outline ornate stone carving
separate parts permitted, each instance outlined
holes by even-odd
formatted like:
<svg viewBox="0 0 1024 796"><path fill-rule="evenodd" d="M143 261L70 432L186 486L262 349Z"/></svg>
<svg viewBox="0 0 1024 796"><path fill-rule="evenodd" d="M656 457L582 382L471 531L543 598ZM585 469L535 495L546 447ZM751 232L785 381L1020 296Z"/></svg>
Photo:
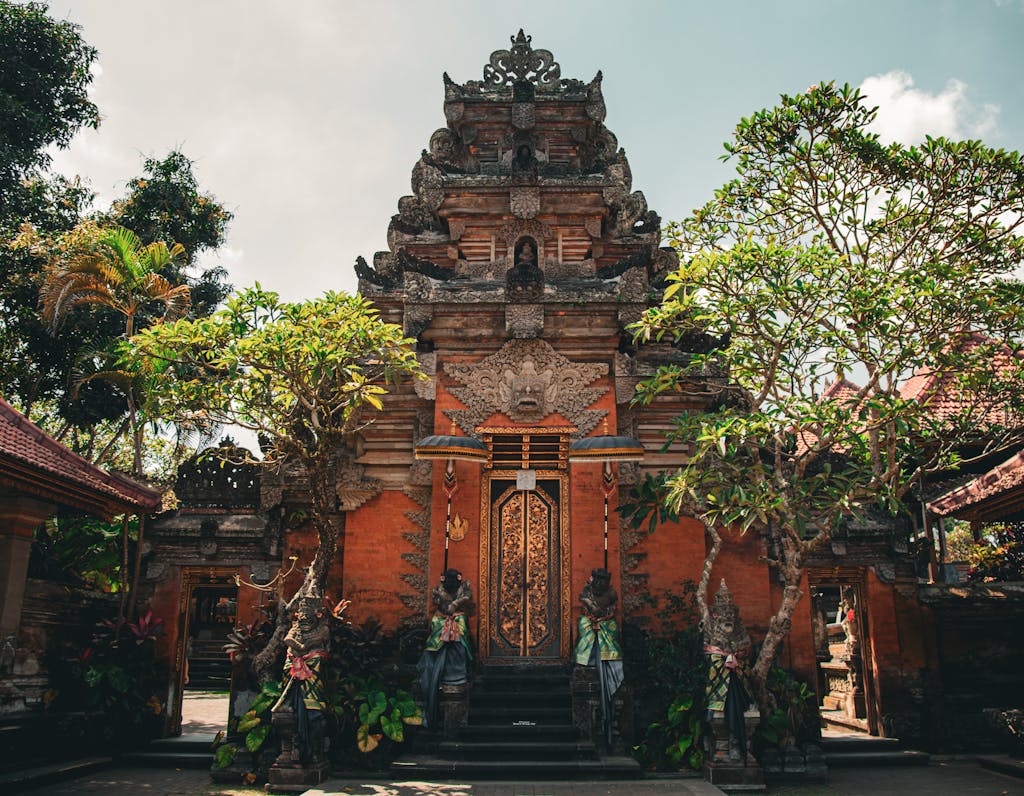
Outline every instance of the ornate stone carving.
<svg viewBox="0 0 1024 796"><path fill-rule="evenodd" d="M621 275L619 282L619 297L624 302L642 303L646 304L649 286L645 269L639 268L632 268Z"/></svg>
<svg viewBox="0 0 1024 796"><path fill-rule="evenodd" d="M497 237L504 242L506 246L511 246L520 238L526 236L531 237L536 240L539 249L538 256L543 258L545 241L550 240L553 234L551 229L547 224L534 220L520 220L507 223L497 230Z"/></svg>
<svg viewBox="0 0 1024 796"><path fill-rule="evenodd" d="M523 130L529 130L533 128L535 124L535 104L531 102L515 102L512 107L512 123L513 127Z"/></svg>
<svg viewBox="0 0 1024 796"><path fill-rule="evenodd" d="M505 308L506 326L506 331L510 338L527 339L539 337L543 333L544 321L544 307L540 304L507 304Z"/></svg>
<svg viewBox="0 0 1024 796"><path fill-rule="evenodd" d="M606 116L606 109L601 86L603 78L602 72L598 70L598 73L587 87L587 97L586 110L588 117L598 122L603 122Z"/></svg>
<svg viewBox="0 0 1024 796"><path fill-rule="evenodd" d="M521 28L517 35L511 38L512 47L508 50L498 50L491 54L489 64L483 68L483 81L485 85L495 87L509 86L518 81L528 81L542 87L557 87L561 73L559 64L554 61L553 53L544 49L532 49L532 37L525 35Z"/></svg>
<svg viewBox="0 0 1024 796"><path fill-rule="evenodd" d="M450 410L446 413L468 434L475 434L475 428L497 411L505 414L516 422L538 422L556 411L579 428L579 435L586 435L607 412L587 409L606 392L606 388L594 388L586 386L608 373L607 363L575 363L557 353L548 343L538 339L514 339L505 344L499 351L478 363L466 365L445 363L445 372L464 386L452 386L449 391L469 408L462 410Z"/></svg>
<svg viewBox="0 0 1024 796"><path fill-rule="evenodd" d="M422 371L429 379L414 381L414 391L419 398L430 401L435 400L436 392L436 353L420 353L416 355Z"/></svg>
<svg viewBox="0 0 1024 796"><path fill-rule="evenodd" d="M415 339L428 327L433 317L433 309L432 305L426 304L419 304L417 305L406 305L403 315L403 331L404 335Z"/></svg>
<svg viewBox="0 0 1024 796"><path fill-rule="evenodd" d="M335 489L340 502L340 508L344 511L354 511L382 492L382 485L377 479L368 479L364 477L365 468L354 463L349 458L340 463L335 472Z"/></svg>
<svg viewBox="0 0 1024 796"><path fill-rule="evenodd" d="M616 399L616 404L626 404L631 401L635 393L635 388L640 379L637 375L636 362L630 355L616 352L614 358L614 368Z"/></svg>
<svg viewBox="0 0 1024 796"><path fill-rule="evenodd" d="M413 168L411 183L414 194L422 203L427 210L433 213L441 206L444 198L444 192L442 188L443 180L443 172L438 168L428 164L421 158Z"/></svg>
<svg viewBox="0 0 1024 796"><path fill-rule="evenodd" d="M514 217L527 220L535 218L540 212L541 206L539 189L531 187L511 188L510 195L510 210Z"/></svg>
<svg viewBox="0 0 1024 796"><path fill-rule="evenodd" d="M431 461L415 461L410 465L409 472L409 483L416 486L430 486L432 483L432 478L433 470Z"/></svg>

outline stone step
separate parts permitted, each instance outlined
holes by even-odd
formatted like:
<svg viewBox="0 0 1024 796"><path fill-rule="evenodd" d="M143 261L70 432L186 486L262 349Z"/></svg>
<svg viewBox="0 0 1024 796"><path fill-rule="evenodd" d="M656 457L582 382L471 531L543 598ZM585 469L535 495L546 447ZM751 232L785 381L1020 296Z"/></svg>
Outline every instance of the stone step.
<svg viewBox="0 0 1024 796"><path fill-rule="evenodd" d="M642 769L634 759L629 757L609 757L593 760L457 760L442 757L421 755L408 755L398 759L391 766L391 772L404 778L413 777L500 779L519 782L573 779L628 779L642 777Z"/></svg>
<svg viewBox="0 0 1024 796"><path fill-rule="evenodd" d="M180 751L169 752L144 750L123 755L119 759L119 763L126 766L139 767L192 769L209 769L215 760L212 752L208 750L204 752Z"/></svg>
<svg viewBox="0 0 1024 796"><path fill-rule="evenodd" d="M485 693L500 692L520 694L536 693L541 694L568 694L570 690L570 681L566 677L548 678L532 678L498 677L480 676L473 683L473 693Z"/></svg>
<svg viewBox="0 0 1024 796"><path fill-rule="evenodd" d="M823 750L829 755L863 751L900 751L900 742L896 739L864 735L850 734L837 736L831 735L823 735L820 744Z"/></svg>
<svg viewBox="0 0 1024 796"><path fill-rule="evenodd" d="M490 741L467 741L459 740L441 742L436 749L438 757L477 760L483 759L495 761L552 760L569 761L583 759L597 759L596 749L593 743L588 741L553 741L549 740L515 741L500 740Z"/></svg>
<svg viewBox="0 0 1024 796"><path fill-rule="evenodd" d="M470 713L476 708L504 705L522 707L532 706L553 708L558 707L569 709L571 705L571 693L567 690L563 692L539 693L532 691L519 692L515 691L488 691L478 692L475 688L470 695Z"/></svg>
<svg viewBox="0 0 1024 796"><path fill-rule="evenodd" d="M923 752L905 749L895 750L863 751L844 751L837 753L830 750L825 751L827 763L830 768L842 768L882 766L927 766L930 761L930 754Z"/></svg>
<svg viewBox="0 0 1024 796"><path fill-rule="evenodd" d="M563 725L571 721L571 707L550 707L494 705L490 706L471 707L469 715L469 726L480 725L496 725L501 724L512 725L518 722L530 721L537 725Z"/></svg>
<svg viewBox="0 0 1024 796"><path fill-rule="evenodd" d="M483 741L506 740L520 741L531 740L566 741L575 741L577 736L576 728L570 724L539 724L530 722L521 724L507 722L499 724L473 724L460 731L458 740L472 740Z"/></svg>
<svg viewBox="0 0 1024 796"><path fill-rule="evenodd" d="M187 733L180 736L158 739L151 741L144 751L151 752L172 753L179 752L212 754L212 745L216 737L215 733Z"/></svg>
<svg viewBox="0 0 1024 796"><path fill-rule="evenodd" d="M83 776L105 768L112 764L113 759L109 757L90 757L11 771L0 774L0 793L9 794L19 793L26 790L39 788Z"/></svg>

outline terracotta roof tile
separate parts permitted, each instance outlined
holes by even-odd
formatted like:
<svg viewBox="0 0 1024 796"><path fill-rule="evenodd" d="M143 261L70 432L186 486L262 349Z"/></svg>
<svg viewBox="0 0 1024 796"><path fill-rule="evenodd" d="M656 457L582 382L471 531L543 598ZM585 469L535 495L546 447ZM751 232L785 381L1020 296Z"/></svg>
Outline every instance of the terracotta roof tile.
<svg viewBox="0 0 1024 796"><path fill-rule="evenodd" d="M86 460L49 436L0 397L0 478L11 481L30 481L30 490L52 502L107 514L138 510L153 511L160 503L160 492L124 477L109 473Z"/></svg>
<svg viewBox="0 0 1024 796"><path fill-rule="evenodd" d="M1024 485L1024 452L1023 450L997 466L960 487L927 504L928 511L939 516L947 516L1014 488Z"/></svg>

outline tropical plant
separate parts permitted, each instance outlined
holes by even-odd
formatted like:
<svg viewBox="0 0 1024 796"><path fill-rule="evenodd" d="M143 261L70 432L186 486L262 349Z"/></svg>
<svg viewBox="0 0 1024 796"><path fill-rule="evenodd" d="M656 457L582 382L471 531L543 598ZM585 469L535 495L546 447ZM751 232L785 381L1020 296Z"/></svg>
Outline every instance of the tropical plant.
<svg viewBox="0 0 1024 796"><path fill-rule="evenodd" d="M770 709L763 717L755 736L755 743L783 748L811 739L807 736L814 733L818 717L816 692L790 672L779 667L772 667L765 685L769 696Z"/></svg>
<svg viewBox="0 0 1024 796"><path fill-rule="evenodd" d="M703 700L698 700L692 695L679 695L669 706L663 720L649 724L642 742L634 748L634 753L643 764L653 769L679 769L688 768L699 771L704 761Z"/></svg>
<svg viewBox="0 0 1024 796"><path fill-rule="evenodd" d="M355 728L355 743L360 752L369 753L377 749L385 737L396 745L405 741L405 726L418 726L422 724L422 712L408 692L400 689L390 689L378 678L373 677L365 678L354 677L343 680L341 689L335 698L334 709L342 728Z"/></svg>
<svg viewBox="0 0 1024 796"><path fill-rule="evenodd" d="M263 685L247 711L242 717L230 719L227 738L238 737L242 740L242 747L235 743L218 737L215 747L215 755L216 765L220 768L226 768L234 762L240 749L244 747L253 757L253 761L258 761L260 751L266 747L272 747L274 742L272 736L271 709L280 698L282 691L281 684L274 682L268 682Z"/></svg>
<svg viewBox="0 0 1024 796"><path fill-rule="evenodd" d="M173 285L158 272L184 257L184 250L178 243L168 247L163 241L144 246L134 233L122 227L102 228L91 222L85 222L69 235L50 263L39 295L44 319L55 330L69 311L78 306L100 306L114 311L124 318L124 340L129 338L136 332L136 319L152 302L163 305L162 322L172 321L184 316L189 306L189 286ZM142 476L142 458L143 426L137 414L138 390L134 376L115 365L83 377L83 382L97 377L112 381L122 389L126 398L133 441L133 473Z"/></svg>
<svg viewBox="0 0 1024 796"><path fill-rule="evenodd" d="M638 344L702 339L707 343L680 364L662 367L638 389L640 404L672 391L704 394L707 403L676 418L669 437L693 445L685 465L664 479L668 506L701 521L711 542L696 597L705 616L709 577L727 528L767 535L771 554L764 560L785 584L753 669L761 702L769 670L792 621L808 559L849 519L877 507L896 514L927 475L1021 440L1024 411L1024 288L1013 276L1024 255L1024 162L1019 155L969 142L929 139L917 147L881 143L871 129L876 113L856 89L823 84L741 121L726 151L737 163L737 177L717 191L713 200L667 231L682 265L668 277L663 302L633 327ZM901 388L913 372L928 375L959 399L949 412L931 412L935 391L908 397Z"/></svg>

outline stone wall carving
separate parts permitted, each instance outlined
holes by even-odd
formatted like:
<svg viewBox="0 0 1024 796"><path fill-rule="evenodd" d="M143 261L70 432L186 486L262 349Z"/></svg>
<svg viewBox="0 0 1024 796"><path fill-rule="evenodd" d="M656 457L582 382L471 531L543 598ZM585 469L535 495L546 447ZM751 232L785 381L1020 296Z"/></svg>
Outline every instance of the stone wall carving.
<svg viewBox="0 0 1024 796"><path fill-rule="evenodd" d="M418 353L417 358L423 373L429 377L428 379L414 381L414 391L419 398L430 401L435 400L436 390L436 353Z"/></svg>
<svg viewBox="0 0 1024 796"><path fill-rule="evenodd" d="M512 46L509 50L497 50L491 54L489 64L485 65L483 73L483 81L485 85L497 87L512 85L518 81L529 81L541 87L554 87L558 85L561 74L560 67L549 50L543 49L533 49L531 45L532 37L526 35L521 28L516 36L511 38Z"/></svg>
<svg viewBox="0 0 1024 796"><path fill-rule="evenodd" d="M544 321L544 307L540 304L510 304L505 306L506 331L510 338L527 339L539 337L543 333Z"/></svg>
<svg viewBox="0 0 1024 796"><path fill-rule="evenodd" d="M344 511L354 511L382 492L382 484L376 479L367 479L364 475L365 467L346 459L337 468L335 472L336 493L340 502L340 508Z"/></svg>
<svg viewBox="0 0 1024 796"><path fill-rule="evenodd" d="M541 209L540 192L538 188L532 187L522 187L510 189L510 209L513 216L520 219L533 219L539 214Z"/></svg>
<svg viewBox="0 0 1024 796"><path fill-rule="evenodd" d="M603 410L592 410L587 408L604 395L608 388L588 387L592 382L608 373L608 365L604 363L575 363L559 354L545 341L538 339L513 339L494 354L477 363L465 365L445 363L445 372L462 385L448 388L468 408L463 410L450 410L446 413L465 433L474 435L476 427L494 413L504 413L516 422L539 422L556 411L578 428L580 436L586 436L607 413Z"/></svg>
<svg viewBox="0 0 1024 796"><path fill-rule="evenodd" d="M417 530L403 533L403 538L413 548L400 556L416 571L401 574L402 580L409 586L409 590L398 594L399 599L411 614L404 621L410 623L417 621L425 622L427 618L429 582L428 572L429 560L432 491L429 485L425 486L407 485L402 492L418 504L420 510L411 510L404 513L406 517L415 524ZM431 462L417 462L429 466Z"/></svg>

